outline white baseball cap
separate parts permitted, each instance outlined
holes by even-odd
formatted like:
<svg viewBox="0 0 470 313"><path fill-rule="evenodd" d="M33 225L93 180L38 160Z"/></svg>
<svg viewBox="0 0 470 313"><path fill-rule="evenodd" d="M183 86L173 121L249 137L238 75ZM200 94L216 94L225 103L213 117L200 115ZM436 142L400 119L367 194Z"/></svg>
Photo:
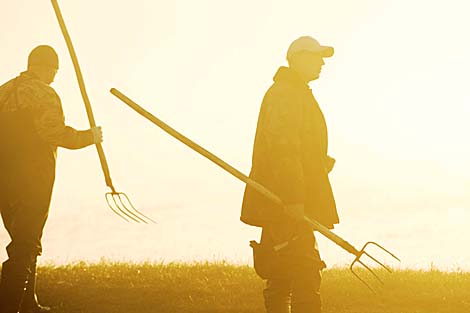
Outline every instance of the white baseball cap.
<svg viewBox="0 0 470 313"><path fill-rule="evenodd" d="M287 58L288 60L295 54L302 51L308 51L319 54L323 57L331 57L334 53L334 48L329 46L321 46L317 40L309 36L302 36L291 43L287 52Z"/></svg>

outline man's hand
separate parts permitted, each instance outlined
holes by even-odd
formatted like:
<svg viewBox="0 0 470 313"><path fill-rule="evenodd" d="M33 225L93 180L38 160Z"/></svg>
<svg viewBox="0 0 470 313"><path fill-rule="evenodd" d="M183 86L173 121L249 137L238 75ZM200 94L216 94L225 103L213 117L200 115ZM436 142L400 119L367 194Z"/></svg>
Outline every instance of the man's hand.
<svg viewBox="0 0 470 313"><path fill-rule="evenodd" d="M333 158L329 156L327 156L326 161L326 169L329 174L332 170L335 164L336 160Z"/></svg>
<svg viewBox="0 0 470 313"><path fill-rule="evenodd" d="M93 144L98 144L102 142L103 140L102 128L99 126L97 127L95 127L91 128L91 129L93 136Z"/></svg>
<svg viewBox="0 0 470 313"><path fill-rule="evenodd" d="M300 222L304 221L304 204L300 203L298 204L290 204L285 206L285 211L288 215L289 216L295 220L295 221Z"/></svg>

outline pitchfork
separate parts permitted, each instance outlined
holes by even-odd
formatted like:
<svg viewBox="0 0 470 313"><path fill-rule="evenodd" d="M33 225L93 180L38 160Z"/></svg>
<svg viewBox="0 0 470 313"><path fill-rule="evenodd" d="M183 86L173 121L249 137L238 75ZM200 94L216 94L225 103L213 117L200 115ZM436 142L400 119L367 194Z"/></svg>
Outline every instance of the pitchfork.
<svg viewBox="0 0 470 313"><path fill-rule="evenodd" d="M99 142L96 146L103 173L104 173L106 185L112 190L104 195L109 207L113 212L128 222L131 220L138 223L147 223L151 222L155 223L152 219L137 211L126 194L121 192L117 192L112 182L108 165L102 146ZM51 0L58 21L63 35L67 45L68 50L72 60L82 97L85 105L90 127L96 127L96 123L94 117L91 105L87 94L84 81L78 61L70 36L68 32L58 4L57 0Z"/></svg>
<svg viewBox="0 0 470 313"><path fill-rule="evenodd" d="M262 185L251 179L227 163L210 152L189 139L144 109L119 91L113 88L110 92L141 115L184 144L213 162L266 197L281 207L285 209L285 206L279 197ZM367 257L374 262L384 268L389 272L391 272L390 268L366 251L367 246L373 245L380 249L397 260L400 261L395 255L380 245L374 242L369 242L365 244L361 250L357 250L354 246L349 243L318 222L309 218L304 215L304 220L315 230L319 232L342 248L356 257L350 267L351 272L364 284L373 292L375 293L374 289L354 269L355 264L359 264L369 271L379 283L384 284L375 271L364 262L364 257Z"/></svg>

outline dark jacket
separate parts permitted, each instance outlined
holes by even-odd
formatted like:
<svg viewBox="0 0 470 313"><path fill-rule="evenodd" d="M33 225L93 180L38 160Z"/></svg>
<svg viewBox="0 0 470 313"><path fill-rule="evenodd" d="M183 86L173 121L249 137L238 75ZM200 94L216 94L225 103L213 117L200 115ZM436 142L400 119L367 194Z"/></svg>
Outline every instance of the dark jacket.
<svg viewBox="0 0 470 313"><path fill-rule="evenodd" d="M285 204L296 204L303 203L305 207L305 215L316 220L329 228L333 228L335 224L339 223L334 197L329 180L326 166L328 143L326 121L308 85L292 70L281 66L274 78L274 83L267 92L263 100L259 116L253 152L252 167L250 178L263 185L279 196ZM271 222L286 218L280 208L248 185L245 190L242 208L241 221L256 226L265 226Z"/></svg>
<svg viewBox="0 0 470 313"><path fill-rule="evenodd" d="M93 136L91 131L78 131L66 125L60 99L52 87L44 83L28 72L24 72L19 76L0 86L0 170L3 196L7 193L11 195L16 194L18 198L33 197L43 205L48 205L52 191L55 175L56 152L58 146L73 149L77 149L93 144Z"/></svg>

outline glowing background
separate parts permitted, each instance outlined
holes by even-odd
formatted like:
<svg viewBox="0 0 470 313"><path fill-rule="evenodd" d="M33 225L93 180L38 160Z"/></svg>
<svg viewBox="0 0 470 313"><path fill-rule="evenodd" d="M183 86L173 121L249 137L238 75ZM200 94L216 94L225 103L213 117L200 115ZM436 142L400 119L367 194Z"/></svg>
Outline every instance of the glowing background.
<svg viewBox="0 0 470 313"><path fill-rule="evenodd" d="M470 132L470 97L467 90L470 48L468 12L470 5L465 1L451 0L442 5L425 1L203 1L118 1L62 0L60 4L77 51L98 122L104 129L106 150L114 182L118 189L127 192L140 209L158 220L158 225L144 226L123 223L106 208L103 195L106 190L94 147L79 151L60 150L56 183L50 217L45 229L43 261L65 262L78 259L95 260L101 257L131 260L160 260L227 259L237 262L250 262L249 240L258 237L258 230L244 225L238 221L243 185L138 116L109 94L109 88L116 87L176 128L244 172L249 172L256 120L261 100L278 66L285 64L285 53L290 41L302 35L312 35L321 42L335 47L336 55L327 60L320 80L311 85L326 117L330 135L330 154L338 160L331 177L342 221L336 231L358 245L370 239L382 242L403 258L405 267L428 267L432 264L444 269L470 268L470 253L467 248L470 241L470 147L468 139ZM28 52L39 43L55 46L61 57L61 69L53 86L61 96L68 124L84 130L88 125L70 59L49 1L16 0L0 3L0 63L0 81L4 82L25 69ZM345 252L321 240L324 257L329 264L342 264L351 259ZM7 233L0 230L0 245L8 244Z"/></svg>

